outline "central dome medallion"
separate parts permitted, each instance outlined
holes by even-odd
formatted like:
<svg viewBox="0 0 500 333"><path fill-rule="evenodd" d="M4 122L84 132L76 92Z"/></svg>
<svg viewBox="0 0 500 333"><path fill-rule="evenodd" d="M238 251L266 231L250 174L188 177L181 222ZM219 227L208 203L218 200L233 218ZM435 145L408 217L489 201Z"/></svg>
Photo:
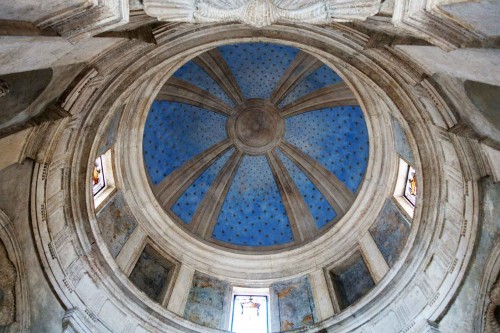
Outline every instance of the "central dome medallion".
<svg viewBox="0 0 500 333"><path fill-rule="evenodd" d="M265 153L276 147L283 136L284 132L284 121L276 107L265 100L253 99L247 101L237 109L235 113L228 119L227 129L228 135L237 147L246 153L252 155Z"/></svg>
<svg viewBox="0 0 500 333"><path fill-rule="evenodd" d="M167 80L154 101L146 120L143 141L144 160L154 194L169 217L179 226L196 238L211 245L233 251L276 251L305 244L332 228L352 205L363 180L368 161L368 135L364 115L354 95L345 82L329 67L310 54L292 47L267 43L247 43L221 46L203 53L182 66Z"/></svg>

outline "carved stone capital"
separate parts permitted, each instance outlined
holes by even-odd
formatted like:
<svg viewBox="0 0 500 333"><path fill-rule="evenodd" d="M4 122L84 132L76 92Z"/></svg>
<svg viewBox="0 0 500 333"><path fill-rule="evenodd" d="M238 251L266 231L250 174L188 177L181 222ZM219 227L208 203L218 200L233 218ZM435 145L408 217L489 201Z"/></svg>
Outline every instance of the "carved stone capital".
<svg viewBox="0 0 500 333"><path fill-rule="evenodd" d="M5 96L10 93L10 85L5 81L0 79L0 97L1 97Z"/></svg>
<svg viewBox="0 0 500 333"><path fill-rule="evenodd" d="M269 26L280 20L318 24L325 24L335 21L345 22L355 20L363 20L378 13L380 5L380 0L361 0L345 1L331 0L323 1L319 0L311 1L303 0L295 1L291 4L284 4L274 0L240 0L231 2L231 6L227 1L219 0L202 0L198 1L190 0L175 1L167 0L144 0L144 8L146 13L163 21L202 23L217 22L228 22L237 21L257 27Z"/></svg>

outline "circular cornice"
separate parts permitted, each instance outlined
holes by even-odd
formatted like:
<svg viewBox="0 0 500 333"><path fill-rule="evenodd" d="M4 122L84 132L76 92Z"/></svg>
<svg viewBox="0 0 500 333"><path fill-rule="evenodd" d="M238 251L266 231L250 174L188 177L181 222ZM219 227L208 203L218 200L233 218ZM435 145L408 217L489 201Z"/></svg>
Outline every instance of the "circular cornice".
<svg viewBox="0 0 500 333"><path fill-rule="evenodd" d="M142 161L142 141L137 139L143 137L142 130L148 114L149 107L156 96L144 95L141 89L153 89L157 91L176 70L172 69L165 73L161 80L155 82L148 80L131 97L124 110L124 116L130 127L120 129L117 145L117 154L121 159L117 174L124 186L135 190L124 193L132 210L149 236L170 255L182 262L203 272L208 272L225 279L243 284L268 284L275 279L280 279L306 273L335 261L340 261L357 246L359 238L365 234L382 207L385 200L391 193L393 180L396 176L396 168L393 163L393 146L388 109L366 109L361 101L361 106L364 112L368 130L370 154L365 178L370 177L370 181L364 181L351 208L335 226L314 240L299 247L291 248L285 252L252 252L259 255L252 255L244 251L229 251L225 248L213 246L194 238L182 228L178 226L172 218L166 214L158 203L147 179L147 172ZM321 51L304 44L299 46L303 51L316 53ZM165 68L180 67L178 62L169 60L164 63ZM341 63L327 59L326 64L334 69ZM355 88L350 85L350 78L343 76L344 81L352 87L355 95L360 96ZM266 38L264 33L258 40L272 42L284 42ZM256 40L253 36L237 40L241 42ZM227 40L220 40L218 45L228 44ZM284 266L290 267L284 276ZM137 131L137 136L130 134L132 130ZM247 32L250 36L255 33Z"/></svg>

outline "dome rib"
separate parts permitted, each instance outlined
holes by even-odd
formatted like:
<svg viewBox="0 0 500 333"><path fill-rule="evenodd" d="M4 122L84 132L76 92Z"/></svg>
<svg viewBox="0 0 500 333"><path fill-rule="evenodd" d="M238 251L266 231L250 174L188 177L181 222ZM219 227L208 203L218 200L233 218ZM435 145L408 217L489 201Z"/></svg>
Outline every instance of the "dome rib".
<svg viewBox="0 0 500 333"><path fill-rule="evenodd" d="M186 110L193 108L194 116L198 109L213 112L215 117L221 117L214 133L204 124L196 128L196 135L204 138L213 143L181 164L177 161L184 154L181 150L170 154L177 171L169 167L161 183L153 174L156 195L161 205L181 226L201 239L230 248L255 249L274 249L301 244L312 239L344 215L354 202L356 192L363 178L368 158L367 130L361 110L353 93L337 74L310 54L291 47L266 43L250 43L222 46L204 53L185 64L166 82L156 98ZM169 122L164 131L170 140L183 140L180 149L190 142L197 145L196 141L183 137L193 134L188 130L203 120L175 116L176 109L172 109ZM157 170L147 164L154 162L149 136L145 131L145 157L150 175ZM155 122L149 115L146 127ZM214 143L213 135L217 136L219 143Z"/></svg>

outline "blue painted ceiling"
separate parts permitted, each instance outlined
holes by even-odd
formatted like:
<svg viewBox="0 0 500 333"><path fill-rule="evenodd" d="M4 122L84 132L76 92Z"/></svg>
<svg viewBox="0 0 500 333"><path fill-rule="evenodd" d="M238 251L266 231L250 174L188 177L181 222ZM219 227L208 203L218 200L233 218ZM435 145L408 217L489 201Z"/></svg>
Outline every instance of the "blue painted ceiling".
<svg viewBox="0 0 500 333"><path fill-rule="evenodd" d="M297 244L276 182L267 159L264 155L254 156L244 155L228 188L225 198L208 240L236 247L240 246L262 248ZM356 105L320 109L286 118L284 140L292 144L320 163L342 182L354 193L359 189L366 170L369 150L367 128L362 110ZM182 103L156 100L153 104L146 120L143 142L144 163L153 186L160 184L169 174L209 148L227 138L226 129L227 117L205 109ZM293 47L263 43L248 43L223 46L218 49L234 76L245 98L269 99L273 90L299 51ZM232 147L223 153L204 171L195 179L170 207L164 207L187 227L201 201L216 178L237 148ZM276 153L300 192L314 219L318 232L335 224L338 215L322 194L305 174L276 147ZM294 88L278 106L280 108L315 90L342 81L340 77L324 64ZM189 61L174 74L176 78L187 81L209 92L233 107L237 107L211 77L193 61Z"/></svg>

